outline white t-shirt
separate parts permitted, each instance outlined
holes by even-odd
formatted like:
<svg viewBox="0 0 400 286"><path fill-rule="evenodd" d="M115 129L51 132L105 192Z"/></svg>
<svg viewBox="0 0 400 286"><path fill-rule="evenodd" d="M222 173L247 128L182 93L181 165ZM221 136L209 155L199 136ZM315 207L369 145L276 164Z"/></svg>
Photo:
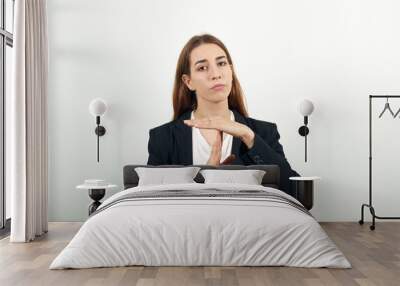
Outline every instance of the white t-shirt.
<svg viewBox="0 0 400 286"><path fill-rule="evenodd" d="M211 153L211 147L201 133L199 128L192 127L193 160L193 164L203 165L207 164ZM225 160L231 154L232 148L232 144L233 136L224 132L223 133L223 138L221 154L221 162ZM234 114L230 109L231 119L233 121L235 121ZM191 119L194 119L193 110L191 113Z"/></svg>

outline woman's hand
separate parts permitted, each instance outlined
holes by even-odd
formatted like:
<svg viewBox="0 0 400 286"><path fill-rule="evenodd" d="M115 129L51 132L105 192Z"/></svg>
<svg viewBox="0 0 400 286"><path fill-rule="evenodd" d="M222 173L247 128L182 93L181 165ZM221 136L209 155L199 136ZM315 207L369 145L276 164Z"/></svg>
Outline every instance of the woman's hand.
<svg viewBox="0 0 400 286"><path fill-rule="evenodd" d="M233 121L227 119L219 116L214 116L216 117L211 117L203 119L192 119L184 120L185 124L192 127L208 129L214 129L230 134L235 137L239 137L247 146L250 150L254 143L254 138L255 134L249 127L243 124Z"/></svg>
<svg viewBox="0 0 400 286"><path fill-rule="evenodd" d="M211 151L210 156L207 162L207 165L212 165L216 166L220 164L221 157L222 141L222 136L221 134L222 132L217 131L216 137L214 142L211 146Z"/></svg>
<svg viewBox="0 0 400 286"><path fill-rule="evenodd" d="M232 154L226 158L223 162L220 162L221 158L222 142L222 137L223 135L221 131L218 131L214 142L211 146L211 151L210 156L207 162L207 165L213 165L215 166L227 164L231 163L235 158L235 154Z"/></svg>

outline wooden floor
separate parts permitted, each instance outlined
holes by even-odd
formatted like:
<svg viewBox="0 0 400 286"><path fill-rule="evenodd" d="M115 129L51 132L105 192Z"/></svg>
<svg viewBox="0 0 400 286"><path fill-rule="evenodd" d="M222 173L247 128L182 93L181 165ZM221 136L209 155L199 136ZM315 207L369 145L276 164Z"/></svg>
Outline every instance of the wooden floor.
<svg viewBox="0 0 400 286"><path fill-rule="evenodd" d="M253 285L257 286L266 285L371 285L400 285L400 222L383 222L379 221L375 231L369 231L368 224L361 226L356 223L321 223L322 226L352 264L353 268L348 270L338 269L315 269L280 267L131 267L105 268L78 270L48 270L49 265L55 257L66 245L80 227L82 223L49 223L49 234L31 243L9 243L9 237L0 241L0 286L35 285L66 285L70 286L81 285L165 285L169 286L190 285Z"/></svg>

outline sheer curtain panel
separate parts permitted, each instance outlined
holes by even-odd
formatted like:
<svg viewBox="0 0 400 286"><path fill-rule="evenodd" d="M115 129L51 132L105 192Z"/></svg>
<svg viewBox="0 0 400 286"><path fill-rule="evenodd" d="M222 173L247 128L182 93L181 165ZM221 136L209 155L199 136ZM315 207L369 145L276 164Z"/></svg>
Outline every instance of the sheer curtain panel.
<svg viewBox="0 0 400 286"><path fill-rule="evenodd" d="M10 242L28 242L48 231L47 198L48 185L47 134L47 102L48 58L46 0L15 0L14 34L14 50L13 89L10 100L11 110L7 113L8 127L10 139L8 167L10 168L9 176L11 192L11 229Z"/></svg>

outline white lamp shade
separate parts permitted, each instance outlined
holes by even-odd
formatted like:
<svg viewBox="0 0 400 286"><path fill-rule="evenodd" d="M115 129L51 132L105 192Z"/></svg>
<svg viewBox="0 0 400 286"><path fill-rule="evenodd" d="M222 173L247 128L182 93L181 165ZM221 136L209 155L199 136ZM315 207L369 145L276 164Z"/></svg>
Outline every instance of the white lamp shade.
<svg viewBox="0 0 400 286"><path fill-rule="evenodd" d="M313 103L309 100L306 99L301 102L300 103L298 108L300 113L304 116L308 116L313 112L314 108L314 107Z"/></svg>
<svg viewBox="0 0 400 286"><path fill-rule="evenodd" d="M105 113L107 109L107 105L105 101L100 98L96 98L91 101L89 105L89 109L90 113L94 116L101 116Z"/></svg>

